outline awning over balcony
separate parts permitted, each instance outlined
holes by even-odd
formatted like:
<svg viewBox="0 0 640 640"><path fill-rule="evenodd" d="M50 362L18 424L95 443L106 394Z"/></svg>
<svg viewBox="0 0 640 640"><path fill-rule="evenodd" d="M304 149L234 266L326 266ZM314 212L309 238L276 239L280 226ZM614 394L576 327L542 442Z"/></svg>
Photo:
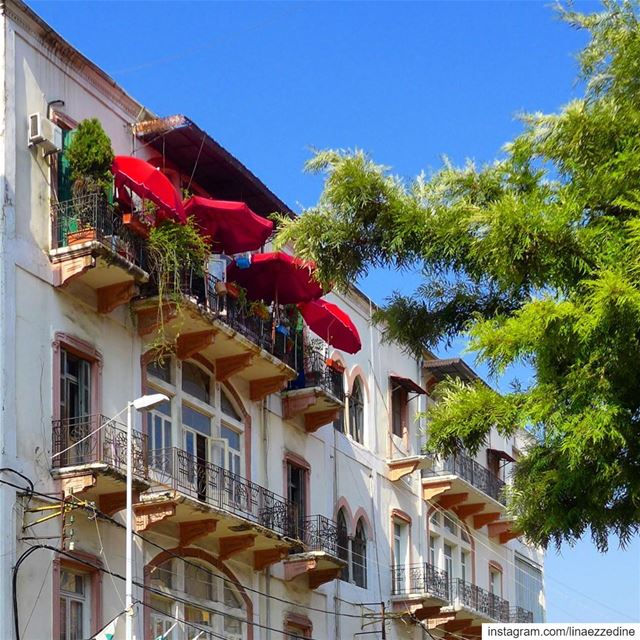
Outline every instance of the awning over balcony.
<svg viewBox="0 0 640 640"><path fill-rule="evenodd" d="M515 458L513 458L510 454L505 451L500 449L488 448L487 453L488 455L503 461L511 463L515 462Z"/></svg>
<svg viewBox="0 0 640 640"><path fill-rule="evenodd" d="M415 382L409 378L405 377L398 376L392 375L390 379L393 385L399 386L405 389L407 392L412 393L419 395L427 394L427 391Z"/></svg>
<svg viewBox="0 0 640 640"><path fill-rule="evenodd" d="M424 369L431 373L438 382L448 377L460 379L464 381L472 382L480 378L461 358L451 358L449 359L443 359L431 360L424 363Z"/></svg>
<svg viewBox="0 0 640 640"><path fill-rule="evenodd" d="M243 202L215 200L198 196L194 196L185 201L184 205L186 216L194 216L204 235L215 253L221 253L232 254L257 250L266 242L273 230L273 222L257 215Z"/></svg>
<svg viewBox="0 0 640 640"><path fill-rule="evenodd" d="M323 291L320 285L314 278L314 271L315 265L281 252L257 254L252 256L251 264L248 268L240 269L235 262L227 268L227 279L231 282L235 282L246 289L248 298L252 300L262 300L267 303L292 304L314 300L323 295Z"/></svg>
<svg viewBox="0 0 640 640"><path fill-rule="evenodd" d="M361 348L361 340L357 329L348 315L336 305L325 300L320 299L297 305L299 310L310 329L326 342L336 348L351 354L357 353Z"/></svg>
<svg viewBox="0 0 640 640"><path fill-rule="evenodd" d="M204 131L183 114L136 123L132 127L135 135L147 145L169 160L186 175L187 179L191 179L211 195L223 200L245 202L258 215L265 217L274 212L281 212L293 215L290 209L261 181L246 167Z"/></svg>
<svg viewBox="0 0 640 640"><path fill-rule="evenodd" d="M111 170L113 174L116 187L120 192L123 187L128 187L141 198L151 201L158 207L158 214L155 222L168 218L181 223L185 222L186 218L180 195L170 181L159 169L139 158L127 156L115 156Z"/></svg>

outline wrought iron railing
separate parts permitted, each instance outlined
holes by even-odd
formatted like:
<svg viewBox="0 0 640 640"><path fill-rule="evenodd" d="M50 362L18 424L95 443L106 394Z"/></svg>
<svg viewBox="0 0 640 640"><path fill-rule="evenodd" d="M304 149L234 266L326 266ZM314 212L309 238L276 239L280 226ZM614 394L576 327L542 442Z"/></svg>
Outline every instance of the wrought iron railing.
<svg viewBox="0 0 640 640"><path fill-rule="evenodd" d="M59 468L96 463L103 463L126 474L126 449L127 439L125 426L103 415L89 415L65 419L54 420L52 426L52 463L54 467ZM132 464L134 474L143 478L147 476L147 436L137 430L132 430Z"/></svg>
<svg viewBox="0 0 640 640"><path fill-rule="evenodd" d="M191 300L249 340L288 365L293 366L294 352L288 343L287 337L275 330L273 318L270 312L264 319L252 312L250 305L241 303L234 295L218 291L223 283L210 274L199 274L192 271L186 271L173 278L171 286L174 291ZM143 296L158 296L158 285L152 274L150 282L140 288Z"/></svg>
<svg viewBox="0 0 640 640"><path fill-rule="evenodd" d="M225 469L178 448L172 447L163 449L150 451L149 456L151 477L156 481L173 489L208 504L221 511L227 512L267 528L281 535L297 539L297 528L291 504L285 499L259 485Z"/></svg>
<svg viewBox="0 0 640 640"><path fill-rule="evenodd" d="M300 372L298 378L290 383L289 388L293 390L305 388L320 387L339 400L344 402L344 397L343 374L327 365L325 357L320 353L316 351L312 351L305 355L303 366L299 368Z"/></svg>
<svg viewBox="0 0 640 640"><path fill-rule="evenodd" d="M114 209L103 194L95 193L84 196L52 204L51 213L53 227L52 234L58 248L74 246L91 241L97 241L135 265L147 270L146 254L142 240L123 225L122 218Z"/></svg>
<svg viewBox="0 0 640 640"><path fill-rule="evenodd" d="M443 460L432 457L433 463L431 468L423 469L422 474L424 478L431 475L456 475L465 480L478 489L487 495L500 502L506 505L506 500L503 491L505 483L488 469L477 462L468 456L459 453L454 456L447 457Z"/></svg>
<svg viewBox="0 0 640 640"><path fill-rule="evenodd" d="M460 605L470 609L488 618L501 622L510 622L510 607L508 601L482 588L457 578L453 583L453 597Z"/></svg>
<svg viewBox="0 0 640 640"><path fill-rule="evenodd" d="M337 523L322 515L313 515L305 518L300 525L302 529L302 535L301 539L306 549L310 551L322 551L333 556L338 557L338 528Z"/></svg>
<svg viewBox="0 0 640 640"><path fill-rule="evenodd" d="M533 613L523 608L518 606L519 607L511 607L509 614L509 622L514 623L533 623Z"/></svg>
<svg viewBox="0 0 640 640"><path fill-rule="evenodd" d="M392 595L423 594L448 602L451 594L451 583L447 572L426 563L402 566L398 565L392 566Z"/></svg>

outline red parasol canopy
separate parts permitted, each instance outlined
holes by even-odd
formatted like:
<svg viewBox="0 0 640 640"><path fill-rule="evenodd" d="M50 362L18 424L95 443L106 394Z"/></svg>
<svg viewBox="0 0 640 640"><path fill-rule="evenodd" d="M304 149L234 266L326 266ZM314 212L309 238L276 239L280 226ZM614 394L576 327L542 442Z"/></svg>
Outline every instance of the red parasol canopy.
<svg viewBox="0 0 640 640"><path fill-rule="evenodd" d="M273 222L257 215L243 202L216 200L198 196L193 196L184 203L185 213L189 216L194 216L204 235L210 243L214 252L218 253L223 251L228 254L238 253L257 250L265 243L273 230Z"/></svg>
<svg viewBox="0 0 640 640"><path fill-rule="evenodd" d="M117 189L127 186L141 198L149 200L159 207L156 222L169 218L180 223L186 222L186 217L179 193L167 177L158 169L140 158L125 156L116 156L111 167Z"/></svg>
<svg viewBox="0 0 640 640"><path fill-rule="evenodd" d="M262 300L268 303L275 302L282 304L305 302L319 298L323 293L321 286L313 277L315 265L281 252L254 254L249 268L241 269L234 263L227 268L227 279L238 284L246 289L248 298L254 300Z"/></svg>
<svg viewBox="0 0 640 640"><path fill-rule="evenodd" d="M361 340L356 327L348 315L336 305L325 300L319 299L297 305L300 312L310 329L329 344L338 349L353 354L357 353L361 348Z"/></svg>

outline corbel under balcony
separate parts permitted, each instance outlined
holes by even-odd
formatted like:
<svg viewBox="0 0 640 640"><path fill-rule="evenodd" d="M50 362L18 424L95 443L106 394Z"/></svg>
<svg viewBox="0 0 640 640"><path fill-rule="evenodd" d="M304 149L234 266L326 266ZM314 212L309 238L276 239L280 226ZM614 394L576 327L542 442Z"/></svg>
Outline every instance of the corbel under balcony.
<svg viewBox="0 0 640 640"><path fill-rule="evenodd" d="M216 381L221 382L237 375L249 382L249 395L252 400L260 401L268 395L278 392L291 380L297 376L296 372L276 356L264 349L262 345L229 326L213 312L195 300L185 297L179 305L169 301L160 305L157 297L136 300L133 305L137 320L138 333L141 337L152 342L160 337L165 344L172 345L177 357L182 360L198 356L203 358L214 365Z"/></svg>
<svg viewBox="0 0 640 640"><path fill-rule="evenodd" d="M283 418L287 420L293 420L301 417L306 433L312 433L316 431L322 426L329 424L336 420L344 403L323 388L314 386L306 388L283 391L281 395Z"/></svg>
<svg viewBox="0 0 640 640"><path fill-rule="evenodd" d="M347 565L343 561L322 551L308 551L310 552L297 553L284 560L284 576L286 581L291 581L303 576L307 576L307 582L309 590L314 590L323 584L338 578L342 570Z"/></svg>
<svg viewBox="0 0 640 640"><path fill-rule="evenodd" d="M419 469L424 469L428 461L428 457L424 455L417 455L413 456L406 456L387 460L387 464L389 471L388 476L389 480L393 482L397 481Z"/></svg>

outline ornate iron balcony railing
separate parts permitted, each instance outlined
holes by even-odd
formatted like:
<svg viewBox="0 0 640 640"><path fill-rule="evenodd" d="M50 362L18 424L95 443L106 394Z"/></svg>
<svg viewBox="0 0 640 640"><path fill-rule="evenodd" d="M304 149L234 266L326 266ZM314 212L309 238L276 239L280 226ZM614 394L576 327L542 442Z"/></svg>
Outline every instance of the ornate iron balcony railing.
<svg viewBox="0 0 640 640"><path fill-rule="evenodd" d="M429 469L423 469L422 474L424 478L433 475L456 475L469 483L487 495L500 502L506 505L506 500L503 493L505 483L488 469L466 455L460 453L441 460L433 456L433 466Z"/></svg>
<svg viewBox="0 0 640 640"><path fill-rule="evenodd" d="M220 510L248 520L273 531L282 536L297 538L297 528L291 504L285 499L261 486L223 468L178 448L173 447L149 451L149 458L152 479Z"/></svg>
<svg viewBox="0 0 640 640"><path fill-rule="evenodd" d="M509 622L514 623L533 623L533 613L521 607L511 607L509 614Z"/></svg>
<svg viewBox="0 0 640 640"><path fill-rule="evenodd" d="M52 204L51 208L52 234L57 248L68 247L90 241L97 241L121 257L147 271L146 257L143 241L123 225L121 216L115 212L114 208L100 192Z"/></svg>
<svg viewBox="0 0 640 640"><path fill-rule="evenodd" d="M410 565L395 565L391 567L392 579L392 595L425 594L449 602L451 594L451 583L447 572L426 563Z"/></svg>
<svg viewBox="0 0 640 640"><path fill-rule="evenodd" d="M191 271L187 271L177 275L172 284L172 288L183 296L191 300L249 340L288 365L293 367L294 353L287 343L287 337L275 330L273 316L269 313L267 317L263 318L251 312L250 307L242 304L238 299L229 294L224 295L218 292L218 286L222 283L210 274L198 274ZM158 294L158 285L151 273L151 279L149 283L140 288L144 296L153 296Z"/></svg>
<svg viewBox="0 0 640 640"><path fill-rule="evenodd" d="M307 551L322 551L333 556L338 557L338 528L337 523L322 515L314 515L304 518L300 524L302 532L301 539Z"/></svg>
<svg viewBox="0 0 640 640"><path fill-rule="evenodd" d="M103 415L89 415L65 419L54 420L52 426L52 437L53 467L59 468L96 463L103 463L126 474L126 426ZM134 474L143 478L147 478L147 435L133 429L132 436L132 462Z"/></svg>
<svg viewBox="0 0 640 640"><path fill-rule="evenodd" d="M477 586L469 583L458 578L454 580L453 596L460 604L481 614L491 619L501 622L510 622L510 609L508 601Z"/></svg>
<svg viewBox="0 0 640 640"><path fill-rule="evenodd" d="M344 401L344 397L343 374L339 372L327 365L325 357L320 353L316 351L312 351L305 355L304 362L297 368L300 372L298 378L290 383L289 389L293 390L297 389L318 387L324 390L340 401Z"/></svg>

